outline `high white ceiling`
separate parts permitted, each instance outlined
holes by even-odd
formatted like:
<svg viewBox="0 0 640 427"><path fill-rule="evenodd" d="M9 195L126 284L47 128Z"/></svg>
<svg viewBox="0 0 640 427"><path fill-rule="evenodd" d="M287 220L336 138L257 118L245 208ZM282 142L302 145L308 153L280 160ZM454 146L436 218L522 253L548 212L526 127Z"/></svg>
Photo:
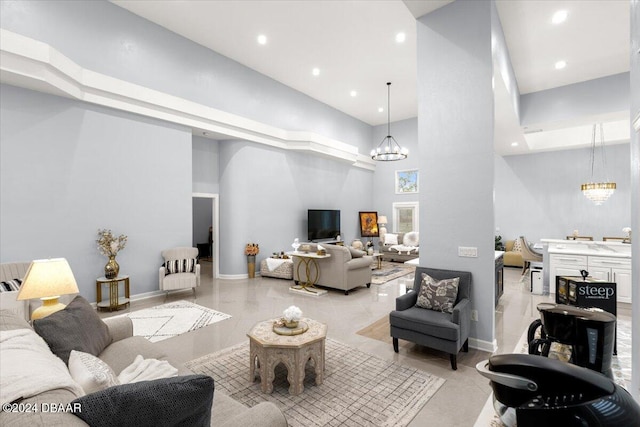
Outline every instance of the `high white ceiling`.
<svg viewBox="0 0 640 427"><path fill-rule="evenodd" d="M346 0L230 1L220 0L212 1L112 0L115 4L232 59L371 125L387 123L387 81L391 81L391 120L396 121L417 116L416 37L416 16L430 12L452 1L384 0L354 1ZM573 0L567 1L497 0L497 6L520 92L524 94L629 71L630 26L629 0ZM496 145L497 152L508 154L510 142L514 140L513 125L510 133L500 134L503 126L497 125ZM560 8L568 11L567 21L560 25L551 25L551 15ZM538 142L537 148L523 146L517 152L558 148L552 144ZM567 62L566 68L557 71L553 65L561 58ZM586 121L568 124L568 128L581 127L591 129ZM396 35L402 32L407 36L404 42L396 43ZM267 36L267 43L262 45L257 42L258 35ZM525 138L521 129L515 129L523 143ZM319 68L319 76L312 75L312 68ZM589 138L580 145L590 145Z"/></svg>

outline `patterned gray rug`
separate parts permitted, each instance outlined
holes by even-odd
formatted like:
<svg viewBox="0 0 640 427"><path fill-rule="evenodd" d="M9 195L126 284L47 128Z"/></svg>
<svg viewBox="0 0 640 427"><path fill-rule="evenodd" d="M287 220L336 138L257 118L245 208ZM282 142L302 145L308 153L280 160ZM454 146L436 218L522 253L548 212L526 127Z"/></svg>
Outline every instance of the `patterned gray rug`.
<svg viewBox="0 0 640 427"><path fill-rule="evenodd" d="M189 362L185 365L194 372L212 376L215 380L215 389L223 391L236 400L250 407L264 401L273 402L284 412L290 427L333 426L374 426L379 427L406 426L446 380L419 370L402 366L394 362L381 359L331 339L326 339L326 358L324 382L319 386L315 385L315 374L310 360L307 366L303 393L297 396L289 395L285 368L281 365L277 366L273 394L261 393L259 377L252 383L248 382L249 346L247 342Z"/></svg>
<svg viewBox="0 0 640 427"><path fill-rule="evenodd" d="M415 266L406 265L402 263L398 263L386 261L382 261L382 269L372 269L372 284L379 285L383 284L391 280L407 275L411 274L415 272Z"/></svg>

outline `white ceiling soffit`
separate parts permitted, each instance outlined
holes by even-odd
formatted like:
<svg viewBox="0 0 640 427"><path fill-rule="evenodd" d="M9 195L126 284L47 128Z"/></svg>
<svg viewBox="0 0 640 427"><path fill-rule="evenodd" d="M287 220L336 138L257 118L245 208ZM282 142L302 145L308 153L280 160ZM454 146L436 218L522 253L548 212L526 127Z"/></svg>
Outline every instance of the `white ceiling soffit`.
<svg viewBox="0 0 640 427"><path fill-rule="evenodd" d="M525 134L525 138L529 147L533 151L549 151L561 149L578 148L591 146L592 140L593 124L603 122L604 143L608 145L626 143L630 142L630 133L631 125L628 111L618 112L596 117L592 117L591 123L572 126L563 125L555 129L550 129L543 132L534 132ZM600 145L600 130L598 125L596 136L596 144Z"/></svg>
<svg viewBox="0 0 640 427"><path fill-rule="evenodd" d="M423 0L403 0L403 2L415 18L417 19L435 10L448 4L453 2L455 0L431 0L427 1Z"/></svg>

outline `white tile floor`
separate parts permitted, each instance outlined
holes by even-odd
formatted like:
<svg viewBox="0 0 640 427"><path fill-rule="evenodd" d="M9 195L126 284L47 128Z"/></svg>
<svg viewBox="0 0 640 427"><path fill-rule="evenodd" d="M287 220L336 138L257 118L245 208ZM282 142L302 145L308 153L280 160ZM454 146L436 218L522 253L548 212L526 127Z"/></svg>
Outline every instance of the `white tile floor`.
<svg viewBox="0 0 640 427"><path fill-rule="evenodd" d="M490 354L472 349L467 353L459 353L457 371L451 371L448 355L401 342L400 354L394 353L392 345L354 333L384 316L394 309L396 296L403 292L404 278L396 279L383 285L359 288L346 296L341 291L332 291L321 297L302 296L288 291L290 281L266 278L235 280L213 280L203 262L204 275L195 299L191 291L171 293L166 301L185 299L234 316L199 330L158 342L175 361L184 362L245 341L247 331L258 321L278 316L290 305L300 306L305 315L328 324L328 336L383 358L421 369L447 380L443 386L414 419L410 426L436 425L440 427L473 425L490 393L488 381L476 373L475 364L479 361L488 358ZM538 315L536 308L538 302L549 301L551 297L531 295L528 291L528 285L520 282L520 269L505 268L505 291L496 309L496 337L499 353L511 352L525 329ZM130 311L164 303L164 296L131 302ZM618 315L630 318L630 305L620 304Z"/></svg>

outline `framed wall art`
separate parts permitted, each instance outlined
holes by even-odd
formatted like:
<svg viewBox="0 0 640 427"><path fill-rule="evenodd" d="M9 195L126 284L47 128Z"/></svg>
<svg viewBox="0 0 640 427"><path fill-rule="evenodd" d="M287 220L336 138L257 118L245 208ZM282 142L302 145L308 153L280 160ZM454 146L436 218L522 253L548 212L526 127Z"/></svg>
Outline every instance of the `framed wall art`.
<svg viewBox="0 0 640 427"><path fill-rule="evenodd" d="M396 194L411 194L418 193L418 181L419 173L417 169L413 169L411 170L406 170L396 171L395 178L395 182Z"/></svg>
<svg viewBox="0 0 640 427"><path fill-rule="evenodd" d="M363 212L359 212L361 232L361 237L379 237L378 221L377 212Z"/></svg>

